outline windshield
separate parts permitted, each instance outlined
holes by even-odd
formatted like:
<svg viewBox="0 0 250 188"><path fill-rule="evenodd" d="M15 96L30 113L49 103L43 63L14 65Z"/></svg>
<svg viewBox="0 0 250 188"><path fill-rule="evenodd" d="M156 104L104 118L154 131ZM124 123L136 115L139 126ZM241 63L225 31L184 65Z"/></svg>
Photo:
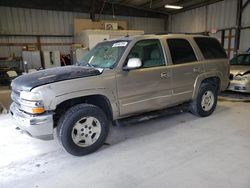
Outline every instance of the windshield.
<svg viewBox="0 0 250 188"><path fill-rule="evenodd" d="M120 59L121 57L128 45L129 41L106 41L108 42L103 42L98 44L93 48L85 55L84 56L80 62L80 66L88 66L100 68L113 68Z"/></svg>
<svg viewBox="0 0 250 188"><path fill-rule="evenodd" d="M243 55L239 55L235 57L232 59L231 58L230 64L233 65L250 65L250 54L241 54Z"/></svg>

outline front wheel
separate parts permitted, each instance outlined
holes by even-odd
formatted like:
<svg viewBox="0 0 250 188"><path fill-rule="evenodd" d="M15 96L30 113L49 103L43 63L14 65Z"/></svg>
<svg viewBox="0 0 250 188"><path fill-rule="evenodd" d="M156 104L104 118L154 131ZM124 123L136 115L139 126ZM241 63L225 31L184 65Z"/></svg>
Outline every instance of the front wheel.
<svg viewBox="0 0 250 188"><path fill-rule="evenodd" d="M99 107L89 104L79 104L72 107L60 118L57 129L58 135L59 140L66 151L73 155L77 156L81 156L89 154L99 149L104 143L107 137L109 130L109 126L107 118L105 114Z"/></svg>
<svg viewBox="0 0 250 188"><path fill-rule="evenodd" d="M217 103L217 88L211 84L209 83L202 83L199 90L198 94L196 98L190 105L190 111L197 116L206 117L212 114L216 107Z"/></svg>

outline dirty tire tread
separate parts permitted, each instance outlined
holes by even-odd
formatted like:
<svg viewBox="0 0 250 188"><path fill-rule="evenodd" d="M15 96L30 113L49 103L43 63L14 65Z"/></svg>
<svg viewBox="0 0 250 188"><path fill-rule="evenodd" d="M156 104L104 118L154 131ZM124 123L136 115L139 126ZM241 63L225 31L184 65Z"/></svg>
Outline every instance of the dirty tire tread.
<svg viewBox="0 0 250 188"><path fill-rule="evenodd" d="M72 107L68 110L66 112L64 115L62 115L58 122L57 131L58 140L66 151L71 154L77 156L81 156L86 155L92 153L100 148L104 143L108 135L109 129L109 123L105 114L102 109L96 106L89 104L79 104ZM101 127L101 132L100 136L97 141L93 144L87 147L81 147L76 145L73 141L71 136L71 132L74 125L80 118L84 117L85 116L92 116L96 118L100 121Z"/></svg>
<svg viewBox="0 0 250 188"><path fill-rule="evenodd" d="M190 105L190 109L191 113L197 116L202 117L206 117L212 114L215 109L217 105L218 93L216 88L218 87L211 85L213 84L207 83L202 83L199 89L198 95L197 95L196 99L192 101ZM203 94L208 90L209 90L213 92L214 96L214 104L211 110L208 111L204 111L201 106L201 102Z"/></svg>

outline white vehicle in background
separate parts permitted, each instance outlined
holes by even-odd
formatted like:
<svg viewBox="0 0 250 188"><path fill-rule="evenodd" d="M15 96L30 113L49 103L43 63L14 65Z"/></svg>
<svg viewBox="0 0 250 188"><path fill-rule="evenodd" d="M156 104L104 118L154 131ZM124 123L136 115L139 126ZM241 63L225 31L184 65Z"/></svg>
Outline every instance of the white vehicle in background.
<svg viewBox="0 0 250 188"><path fill-rule="evenodd" d="M250 93L250 53L248 52L244 52L246 53L242 53L231 59L230 64L230 84L228 88L228 90L235 91L239 92Z"/></svg>

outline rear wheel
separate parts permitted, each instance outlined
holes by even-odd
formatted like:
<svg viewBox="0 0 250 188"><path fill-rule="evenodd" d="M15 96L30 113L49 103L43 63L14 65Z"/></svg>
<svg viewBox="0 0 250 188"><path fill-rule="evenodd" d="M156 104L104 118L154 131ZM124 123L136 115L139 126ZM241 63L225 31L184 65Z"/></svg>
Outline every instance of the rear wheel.
<svg viewBox="0 0 250 188"><path fill-rule="evenodd" d="M81 156L89 154L99 149L104 143L107 137L109 130L109 126L107 118L105 114L99 107L89 104L79 104L72 107L60 118L57 129L58 135L59 140L66 151L73 155L77 156Z"/></svg>
<svg viewBox="0 0 250 188"><path fill-rule="evenodd" d="M194 114L198 116L205 117L211 115L215 109L217 104L217 88L213 85L209 83L202 83L200 87L199 92L196 98L190 105L190 111Z"/></svg>

